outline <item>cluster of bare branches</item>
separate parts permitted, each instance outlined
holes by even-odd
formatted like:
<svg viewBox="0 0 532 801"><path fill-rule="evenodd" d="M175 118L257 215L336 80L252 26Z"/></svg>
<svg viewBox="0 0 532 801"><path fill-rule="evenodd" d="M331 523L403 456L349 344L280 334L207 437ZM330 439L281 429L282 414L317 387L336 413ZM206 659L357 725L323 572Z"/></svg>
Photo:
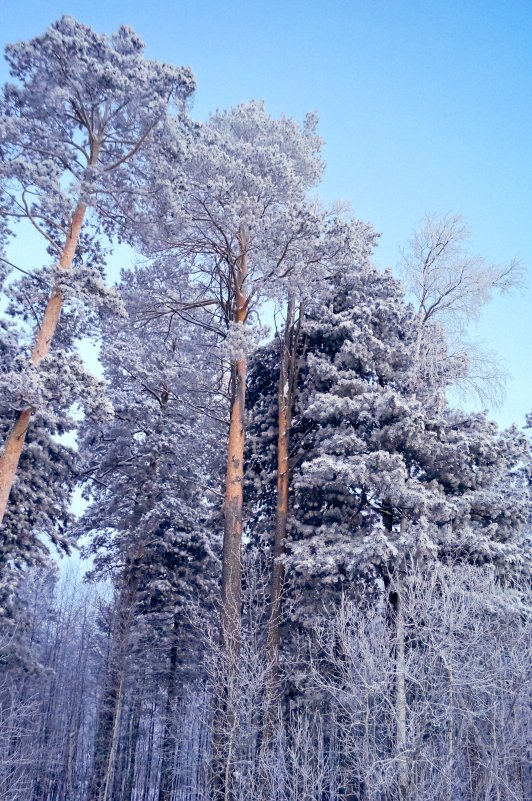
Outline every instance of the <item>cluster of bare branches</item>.
<svg viewBox="0 0 532 801"><path fill-rule="evenodd" d="M0 782L3 800L19 799L84 801L98 797L123 801L198 801L209 797L245 801L257 798L266 801L395 801L526 800L532 791L530 760L530 614L521 587L503 588L490 570L457 566L403 573L377 597L365 603L345 602L338 609L329 608L300 638L299 649L281 677L283 690L273 711L266 694L270 667L265 656L264 579L249 568L239 663L229 666L215 628L197 632L203 643L200 679L183 678L171 693L167 681L169 665L160 663L158 672L145 660L150 644L138 631L127 666L127 680L114 733L113 757L102 796L90 795L91 756L97 728L96 709L109 656L109 602L94 595L82 599L76 577L67 578L55 598L39 578L30 586L33 615L26 632L26 671L16 664L7 665L1 687ZM216 751L231 767L230 779L217 791ZM10 643L2 643L2 655L14 653ZM231 741L220 744L219 735L230 731ZM295 662L302 680L293 681ZM227 689L228 670L235 682Z"/></svg>

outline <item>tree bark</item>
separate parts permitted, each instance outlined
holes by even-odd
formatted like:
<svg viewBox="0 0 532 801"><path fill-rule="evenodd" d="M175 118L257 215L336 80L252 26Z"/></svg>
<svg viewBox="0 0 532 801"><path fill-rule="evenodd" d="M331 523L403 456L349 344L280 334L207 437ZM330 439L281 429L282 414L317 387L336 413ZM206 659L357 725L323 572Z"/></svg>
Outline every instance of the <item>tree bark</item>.
<svg viewBox="0 0 532 801"><path fill-rule="evenodd" d="M64 760L65 770L64 801L74 801L74 774L76 758L79 746L84 699L87 674L88 653L85 643L85 634L87 623L87 608L85 608L83 615L81 646L76 665L77 680L73 698L72 710L69 722L65 748L65 755Z"/></svg>
<svg viewBox="0 0 532 801"><path fill-rule="evenodd" d="M245 358L236 361L232 367L232 387L231 410L227 459L222 569L221 610L221 628L222 638L227 656L236 661L240 648L241 612L241 552L243 497L243 477L245 422L245 402L247 363Z"/></svg>
<svg viewBox="0 0 532 801"><path fill-rule="evenodd" d="M245 441L245 408L247 365L247 358L243 355L233 362L231 372L232 393L227 455L222 566L221 607L221 629L222 639L228 657L232 660L238 659L240 645L241 615L241 549L243 514L244 447ZM246 240L241 236L241 254L238 260L235 280L236 284L234 323L244 326L247 316L247 300L244 293L247 274L247 257L245 252Z"/></svg>
<svg viewBox="0 0 532 801"><path fill-rule="evenodd" d="M267 656L268 664L267 675L266 730L272 711L273 698L278 679L280 640L280 625L284 576L284 567L282 560L285 550L287 527L290 479L289 460L290 435L292 420L292 413L298 373L297 353L303 310L300 305L298 321L295 320L295 302L293 297L288 300L285 329L281 347L278 392L278 418L276 512L272 568L269 597L269 615L267 635Z"/></svg>
<svg viewBox="0 0 532 801"><path fill-rule="evenodd" d="M227 455L224 513L224 530L222 560L221 611L222 672L214 721L213 744L213 797L227 801L233 798L234 748L237 731L236 698L236 680L241 644L242 569L241 552L243 521L243 498L247 357L243 354L233 361L231 368L231 403ZM243 326L246 322L249 300L244 292L247 275L247 237L241 229L239 233L240 253L234 272L234 282L235 288L233 322Z"/></svg>
<svg viewBox="0 0 532 801"><path fill-rule="evenodd" d="M402 801L407 798L408 786L408 766L406 752L407 741L406 726L406 686L405 682L406 676L405 667L405 624L401 593L397 587L395 611L396 615L396 747L396 753L399 763L398 773L399 795Z"/></svg>
<svg viewBox="0 0 532 801"><path fill-rule="evenodd" d="M127 578L121 591L115 623L112 628L112 637L105 685L99 711L94 746L93 764L87 799L87 801L109 801L108 793L112 783L113 755L116 745L126 660L128 652L133 611L138 589L138 570L133 570L129 567L126 574ZM143 547L136 561L142 561Z"/></svg>
<svg viewBox="0 0 532 801"><path fill-rule="evenodd" d="M130 735L126 751L127 759L126 758L124 789L122 795L122 801L129 801L133 798L136 768L137 752L137 748L140 736L141 700L140 695L135 701L131 715Z"/></svg>
<svg viewBox="0 0 532 801"><path fill-rule="evenodd" d="M152 775L152 769L154 750L154 745L155 725L157 714L157 708L152 706L146 746L146 757L144 770L143 791L141 797L146 799L151 797L152 783L151 779ZM114 799L109 799L109 801L114 801Z"/></svg>
<svg viewBox="0 0 532 801"><path fill-rule="evenodd" d="M176 614L173 621L173 639L170 651L170 663L168 677L167 695L165 712L159 790L158 801L171 801L174 765L176 750L176 739L174 722L176 690L177 657L178 653L177 644L177 639L179 624Z"/></svg>
<svg viewBox="0 0 532 801"><path fill-rule="evenodd" d="M407 729L406 725L407 709L406 684L405 622L403 600L400 582L400 570L395 580L394 604L395 618L395 707L396 717L396 741L395 746L398 763L398 775L399 797L402 801L406 801L408 794L408 764L406 751L407 747ZM401 516L400 531L402 535L406 534L408 527L408 520L404 511Z"/></svg>
<svg viewBox="0 0 532 801"><path fill-rule="evenodd" d="M2 523L11 489L15 478L26 435L34 409L27 408L21 411L13 427L7 436L3 451L0 457L0 524ZM37 367L49 352L51 343L59 321L64 296L59 288L55 287L52 291L46 307L42 321L37 333L31 356L32 364ZM71 267L77 246L86 210L85 204L79 202L71 219L70 232L59 261L59 267L66 271Z"/></svg>
<svg viewBox="0 0 532 801"><path fill-rule="evenodd" d="M454 715L453 711L454 707L453 674L451 662L444 653L442 659L446 676L448 691L447 689L448 699L446 717L446 748L444 774L444 801L453 801L454 769L455 755L454 732Z"/></svg>

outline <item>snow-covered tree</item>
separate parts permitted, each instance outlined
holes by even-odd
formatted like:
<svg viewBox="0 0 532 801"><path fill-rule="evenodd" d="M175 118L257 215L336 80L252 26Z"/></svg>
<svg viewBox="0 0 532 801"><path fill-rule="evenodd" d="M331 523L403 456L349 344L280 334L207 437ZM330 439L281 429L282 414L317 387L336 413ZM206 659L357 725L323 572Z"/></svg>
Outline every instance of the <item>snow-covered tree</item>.
<svg viewBox="0 0 532 801"><path fill-rule="evenodd" d="M13 488L13 502L8 508L3 522L0 526L0 619L2 625L16 620L17 587L25 569L30 566L47 564L48 551L45 538L49 538L59 551L68 553L71 545L68 529L70 521L69 502L76 479L73 450L59 441L56 435L69 430L74 421L52 402L50 409L53 415L45 420L38 416L27 438L27 447L21 458L18 477ZM7 320L0 320L0 373L13 375L17 365L18 342L13 332L14 326ZM0 402L0 425L3 435L7 435L12 418L12 408L4 394ZM50 396L54 390L49 386Z"/></svg>
<svg viewBox="0 0 532 801"><path fill-rule="evenodd" d="M416 319L403 301L401 287L390 275L373 271L351 277L346 284L334 287L329 303L310 316L307 326L308 370L300 402L301 412L310 430L300 449L300 464L295 477L294 534L288 561L302 581L323 577L324 587L340 589L348 579L365 578L376 570L381 576L395 564L434 558L467 558L508 563L519 559L525 498L516 473L527 452L526 440L515 430L501 432L481 414L469 414L421 401L411 390L411 377L416 368Z"/></svg>
<svg viewBox="0 0 532 801"><path fill-rule="evenodd" d="M487 351L479 344L469 341L467 329L471 322L478 319L494 292L507 293L523 283L522 263L517 258L501 265L489 263L485 257L471 252L469 231L460 215L437 216L428 214L402 253L399 271L409 298L413 301L417 314L417 327L413 389L423 393L423 383L440 384L440 398L444 397L446 389L452 386L465 396L476 396L484 403L498 403L504 393L504 373L495 354Z"/></svg>
<svg viewBox="0 0 532 801"><path fill-rule="evenodd" d="M169 706L164 726L169 730L162 757L171 761L163 771L167 785L173 759L170 734L178 673L196 669L192 659L197 645L190 623L191 607L208 608L217 576L216 537L210 530L219 477L217 444L220 434L217 386L219 368L213 360L212 333L199 338L198 331L178 320L169 325L166 317L144 321L142 298L145 286L162 278L149 268L124 274L120 288L130 316L125 324L110 323L105 332L101 355L115 411L115 419L105 426L87 425L82 444L91 502L81 523L82 533L91 539L86 551L94 555L94 576L112 576L116 592L111 648L96 737L91 792L98 799L112 780L112 750L119 719L127 663L133 652L160 652Z"/></svg>
<svg viewBox="0 0 532 801"><path fill-rule="evenodd" d="M0 210L4 225L25 220L22 237L30 225L41 237L55 263L42 276L51 286L43 310L29 292L26 304L35 310L35 338L27 366L18 379L27 378L25 385L49 370L39 368L48 355L66 295L71 294L89 303L102 292L101 274L89 262L70 271L77 254L84 258L82 231L93 224L111 234L127 237L126 225L134 212L136 200L148 191L143 159L148 147L152 148L170 123L176 144L185 127L174 114L169 124L169 108L177 108L180 114L195 85L190 71L153 62L144 58L142 42L130 28L123 27L112 37L100 35L70 17L63 17L38 38L6 47L6 55L15 83L6 85L0 104ZM39 407L38 398L24 398L25 404L12 407L18 412L0 457L0 520L4 513L31 418ZM78 396L69 395L71 404Z"/></svg>
<svg viewBox="0 0 532 801"><path fill-rule="evenodd" d="M515 428L503 433L482 414L469 414L440 405L439 384L426 385L422 396L412 390L412 376L416 369L417 320L413 309L405 304L402 287L391 275L367 268L330 281L328 294L309 307L302 328L301 364L290 457L292 473L292 508L286 556L282 560L289 572L288 587L299 593L296 613L311 623L318 605L347 593L367 592L411 562L425 564L434 559L496 563L501 571L514 572L527 562L523 532L528 507L521 466L528 457L526 440ZM276 366L271 347L258 356L258 367L252 371L254 385L250 390L253 442L251 464L256 487L251 514L250 537L265 530L274 516L276 436L274 380ZM438 397L430 403L430 391Z"/></svg>
<svg viewBox="0 0 532 801"><path fill-rule="evenodd" d="M335 616L323 616L313 624L320 656L312 665L314 691L320 693L333 729L334 746L331 750L332 783L344 796L373 801L380 799L477 799L502 796L524 799L530 794L531 774L527 766L527 724L530 684L526 666L530 658L530 608L524 588L504 590L490 570L470 566L436 566L429 572L409 571L402 579L401 587L407 646L403 654L406 688L404 708L396 707L397 661L394 651L397 644L396 628L386 612L386 598L379 594L369 605L344 600Z"/></svg>
<svg viewBox="0 0 532 801"><path fill-rule="evenodd" d="M241 548L247 356L253 347L255 315L265 300L286 295L290 288L299 287L341 251L360 249L366 226L328 217L306 196L323 172L315 118L309 115L302 127L289 118L272 119L260 103L252 102L212 116L202 129L197 144L189 149L184 165L188 182L185 194L173 191L173 182L167 183L168 194L160 194L160 224L144 232L145 245L153 252L178 260L191 279L193 293L186 298L179 292L166 292L162 300L169 314L183 314L196 305L210 309L222 322L231 369L231 403L227 458L222 585L222 630L228 646L237 654L240 622L241 590L240 552Z"/></svg>
<svg viewBox="0 0 532 801"><path fill-rule="evenodd" d="M479 801L529 798L531 778L527 748L530 535L530 447L517 428L501 431L485 415L452 408L447 390L476 382L472 348L464 342L467 325L494 291L507 291L519 278L519 264L497 267L469 253L466 229L458 218L427 219L402 259L403 284L370 265L376 233L338 208L327 210L310 194L324 170L315 119L272 118L257 101L215 114L198 126L185 113L194 84L190 71L145 60L141 40L127 27L105 37L65 16L41 36L6 50L13 78L0 99L0 278L6 291L0 321L0 430L7 442L0 459L0 514L10 498L0 530L0 617L0 698L0 795L8 801L199 800ZM46 538L67 554L75 534L90 565L88 592L67 576L59 586L47 564ZM143 256L112 291L104 282L107 250L116 238L138 247ZM10 239L16 235L31 249L39 236L52 265L11 264ZM81 338L99 339L104 380L90 375L76 351ZM75 521L68 507L77 480L83 481L86 511ZM275 307L276 333L265 347L261 317ZM26 614L14 615L17 594Z"/></svg>
<svg viewBox="0 0 532 801"><path fill-rule="evenodd" d="M26 610L24 618L12 632L3 631L0 637L0 755L0 790L2 798L11 801L26 797L41 801L53 795L80 800L79 789L84 784L88 761L85 739L91 736L94 717L92 697L94 683L98 682L102 660L94 647L96 598L92 588L83 587L79 576L73 570L65 571L59 584L53 572L41 568L25 572L21 591Z"/></svg>

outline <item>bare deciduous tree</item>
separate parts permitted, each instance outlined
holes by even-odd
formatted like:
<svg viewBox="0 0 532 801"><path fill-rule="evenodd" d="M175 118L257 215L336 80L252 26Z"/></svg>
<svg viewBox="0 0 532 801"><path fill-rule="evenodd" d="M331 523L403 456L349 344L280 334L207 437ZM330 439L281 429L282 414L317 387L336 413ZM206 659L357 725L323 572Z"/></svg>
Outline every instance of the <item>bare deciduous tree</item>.
<svg viewBox="0 0 532 801"><path fill-rule="evenodd" d="M489 302L494 292L506 293L522 285L524 278L523 264L516 258L503 265L491 264L482 256L470 252L470 233L461 217L428 215L403 251L399 271L408 294L412 298L417 309L418 329L415 358L417 366L416 381L433 380L441 373L441 362L447 362L447 378L454 374L454 381L461 393L477 395L481 400L496 404L500 401L504 385L504 372L495 355L476 343L467 342L467 329L471 321L478 319L484 306ZM447 346L442 342L441 330L446 334Z"/></svg>

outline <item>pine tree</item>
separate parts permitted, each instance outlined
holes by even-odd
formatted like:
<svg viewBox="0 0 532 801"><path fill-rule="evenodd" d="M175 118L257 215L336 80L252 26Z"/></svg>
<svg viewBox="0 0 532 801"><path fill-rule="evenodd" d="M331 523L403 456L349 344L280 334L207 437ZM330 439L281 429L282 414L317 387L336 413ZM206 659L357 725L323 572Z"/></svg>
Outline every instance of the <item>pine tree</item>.
<svg viewBox="0 0 532 801"><path fill-rule="evenodd" d="M101 358L111 390L116 420L105 428L89 425L82 443L86 454L85 475L91 479L91 503L82 522L82 532L92 540L87 552L94 554L94 576L112 575L116 588L112 641L95 742L90 797L103 798L112 786L121 711L123 707L128 660L142 658L143 649L152 654L157 650L165 664L167 704L160 799L168 797L175 745L171 732L178 670L185 671L198 645L190 617L191 607L208 608L216 579L216 538L208 533L213 504L208 499L209 488L216 498L216 440L220 434L211 417L196 414L201 403L211 412L217 405L215 364L209 363L213 349L207 338L191 337L191 325L169 326L165 317L142 324L142 289L154 275L140 271L124 275L122 287L130 316L123 326L111 325L106 332ZM145 620L146 638L142 635L141 620Z"/></svg>
<svg viewBox="0 0 532 801"><path fill-rule="evenodd" d="M208 309L221 324L231 368L231 403L226 482L225 523L222 590L223 630L229 649L237 652L240 611L240 559L242 516L243 458L245 428L245 397L247 358L262 335L254 319L267 299L288 297L289 292L316 282L336 260L337 266L349 256L355 258L367 245L369 226L328 213L306 195L322 174L321 142L316 132L316 119L310 114L302 127L289 118L272 119L260 103L252 102L213 116L200 130L196 143L189 148L183 167L187 177L186 191L180 192L180 180L169 175L164 191L158 195L157 215L161 224L140 231L144 249L156 256L178 262L193 291L187 296L169 286L165 294L157 289L158 315L166 307L168 315L187 316L194 307Z"/></svg>
<svg viewBox="0 0 532 801"><path fill-rule="evenodd" d="M311 316L307 327L308 371L300 402L302 415L311 427L311 446L304 445L295 481L296 493L293 537L288 560L299 581L324 581L324 591L338 592L346 583L385 575L396 565L436 558L474 558L484 551L488 560L517 558L521 540L523 495L512 477L526 453L526 443L516 430L501 433L482 415L467 414L428 400L428 385L422 401L411 389L415 364L416 322L411 309L404 304L400 285L389 275L370 272L353 276L345 287L335 287L330 302Z"/></svg>
<svg viewBox="0 0 532 801"><path fill-rule="evenodd" d="M71 271L83 231L93 223L108 233L128 237L125 225L133 214L140 194L139 183L147 180L142 156L149 146L154 146L167 124L169 103L184 104L195 86L190 72L145 60L141 41L131 29L123 26L114 37L100 35L69 17L63 17L37 39L8 46L6 53L12 75L19 83L6 85L0 105L0 207L3 224L24 220L41 236L56 264L46 272L50 285L48 300L35 321L36 333L27 371L38 373L42 362L48 355L58 324L66 292L89 296L101 292L101 275L88 267ZM37 406L29 402L19 412L0 455L0 521L3 516L31 419ZM176 119L172 127L176 144L184 127Z"/></svg>
<svg viewBox="0 0 532 801"><path fill-rule="evenodd" d="M444 359L435 370L419 371L418 318L404 302L402 286L389 275L368 268L330 280L329 292L309 308L302 326L302 361L292 435L292 511L285 555L280 558L287 570L286 593L292 599L290 617L284 624L283 652L290 665L290 684L303 688L307 682L304 656L297 670L297 630L311 630L322 609L335 609L347 598L379 597L385 587L394 662L395 752L399 767L397 782L400 797L406 797L408 785L407 750L407 648L402 579L414 568L425 570L439 561L454 564L459 561L494 564L501 575L517 575L527 564L525 531L527 500L521 469L529 447L516 429L502 432L484 416L451 409L442 398L442 390L456 379L456 371L444 369L450 362ZM254 445L250 460L255 476L253 516L256 520L255 542L273 518L276 438L273 346L262 351L251 374L255 382L251 390ZM446 341L441 336L439 348L445 354Z"/></svg>
<svg viewBox="0 0 532 801"><path fill-rule="evenodd" d="M49 554L46 542L47 538L59 553L68 554L72 548L70 501L77 479L74 449L62 441L62 437L75 431L78 423L65 401L63 392L78 393L81 386L85 395L86 409L95 416L108 413L107 405L98 396L103 392L101 383L85 373L80 362L67 357L63 350L49 366L49 371L43 377L30 374L19 354L19 330L12 317L0 318L0 384L2 388L0 407L0 427L3 434L7 435L18 409L23 408L28 401L39 402L41 412L35 416L34 424L27 437L27 447L21 458L19 471L12 490L13 502L8 508L0 530L0 626L17 624L19 613L18 586L26 568L36 566L50 568Z"/></svg>
<svg viewBox="0 0 532 801"><path fill-rule="evenodd" d="M316 133L316 120L309 116L302 127L288 118L272 119L261 104L252 102L213 116L201 130L196 144L190 148L184 167L187 177L186 192L172 191L175 181L169 180L166 192L157 197L160 226L140 230L145 250L164 259L177 260L193 291L187 295L169 286L156 314L166 307L167 315L187 316L194 307L211 310L215 327L222 327L230 368L230 403L224 510L225 524L222 556L221 633L227 656L227 685L221 692L227 696L225 708L231 710L229 686L234 683L240 643L242 575L241 562L243 515L244 457L247 360L262 332L251 323L266 300L281 297L323 271L339 250L359 252L368 227L342 221L323 212L314 202L309 202L307 192L321 176L320 141ZM231 766L217 769L221 784L232 777Z"/></svg>
<svg viewBox="0 0 532 801"><path fill-rule="evenodd" d="M292 511L285 563L289 573L289 586L300 591L296 613L300 620L312 621L317 605L347 593L365 593L404 564L457 559L494 562L512 569L521 561L525 501L520 466L528 453L525 439L515 430L501 432L482 415L464 413L441 405L440 378L432 384L425 382L423 392L412 391L418 322L412 308L405 305L401 286L391 275L368 268L330 282L329 296L308 309L302 329L305 358L301 370L294 419L292 459ZM272 485L274 470L276 424L271 414L274 362L270 348L260 358L260 386L252 391L253 408L252 417L258 438L254 447L257 474L266 477L258 481L254 512L261 519L273 514Z"/></svg>

